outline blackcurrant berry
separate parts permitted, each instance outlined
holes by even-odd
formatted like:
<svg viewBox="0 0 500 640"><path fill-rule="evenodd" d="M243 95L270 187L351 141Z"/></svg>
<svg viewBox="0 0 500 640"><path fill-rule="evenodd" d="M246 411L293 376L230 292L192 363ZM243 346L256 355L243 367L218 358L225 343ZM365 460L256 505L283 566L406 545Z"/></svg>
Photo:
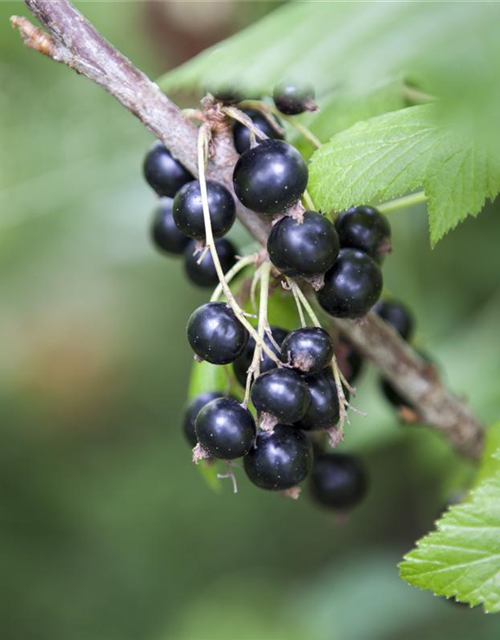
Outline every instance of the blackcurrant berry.
<svg viewBox="0 0 500 640"><path fill-rule="evenodd" d="M315 95L313 87L309 85L298 85L287 82L281 82L275 88L273 94L273 100L278 110L282 113L288 115L296 115L308 111L316 111L318 107L314 101Z"/></svg>
<svg viewBox="0 0 500 640"><path fill-rule="evenodd" d="M177 227L174 221L172 211L172 198L162 197L155 211L151 231L151 236L155 245L160 251L172 254L182 254L190 241L189 237L182 233Z"/></svg>
<svg viewBox="0 0 500 640"><path fill-rule="evenodd" d="M199 181L192 181L179 190L174 199L173 206L173 216L178 229L190 237L199 240L205 240L205 227L200 185ZM214 237L221 237L231 228L235 220L235 202L230 192L222 184L209 180L206 184L212 229Z"/></svg>
<svg viewBox="0 0 500 640"><path fill-rule="evenodd" d="M404 340L408 340L412 337L414 326L414 318L409 308L400 301L392 300L385 301L379 301L372 310L390 325L401 335Z"/></svg>
<svg viewBox="0 0 500 640"><path fill-rule="evenodd" d="M290 277L300 277L307 278L323 274L333 266L339 254L339 240L333 224L322 215L316 212L309 211L304 214L302 223L288 216L284 217L274 225L268 239L267 248L271 261L281 272Z"/></svg>
<svg viewBox="0 0 500 640"><path fill-rule="evenodd" d="M296 370L302 373L313 374L318 373L330 364L334 353L334 349L332 341L329 335L324 329L317 327L307 327L290 332L283 342L281 352L283 361L290 365Z"/></svg>
<svg viewBox="0 0 500 640"><path fill-rule="evenodd" d="M255 341L251 335L242 354L233 364L233 370L236 378L243 387L246 385L247 373L253 358L255 347ZM260 372L263 373L277 367L276 363L263 351L260 366ZM271 332L275 342L281 347L282 342L288 334L287 330L277 327L272 326ZM267 335L264 340L267 346L279 356L279 352L276 351L276 348Z"/></svg>
<svg viewBox="0 0 500 640"><path fill-rule="evenodd" d="M342 248L348 247L361 250L367 253L377 261L391 251L391 228L387 218L376 209L368 206L359 206L351 208L344 212L340 213L335 222L335 226L337 230Z"/></svg>
<svg viewBox="0 0 500 640"><path fill-rule="evenodd" d="M220 398L211 401L202 408L196 419L195 430L198 441L211 456L222 459L229 460L241 457L247 453L255 442L256 434L256 428L254 420L250 412L246 409L234 398Z"/></svg>
<svg viewBox="0 0 500 640"><path fill-rule="evenodd" d="M146 180L156 193L161 196L174 197L177 191L184 185L194 179L191 173L186 170L171 154L162 142L156 142L148 152L144 161L143 170L144 176Z"/></svg>
<svg viewBox="0 0 500 640"><path fill-rule="evenodd" d="M213 364L221 365L230 363L240 356L248 342L248 332L239 321L227 303L217 302L211 302L203 305L194 311L188 320L187 333L189 344L197 356Z"/></svg>
<svg viewBox="0 0 500 640"><path fill-rule="evenodd" d="M183 428L184 434L190 445L194 447L198 442L195 431L195 422L199 412L203 407L214 399L223 397L222 393L214 391L215 392L208 392L202 393L193 398L186 408L184 419Z"/></svg>
<svg viewBox="0 0 500 640"><path fill-rule="evenodd" d="M321 454L315 458L311 474L310 485L311 494L317 502L324 506L341 511L345 511L357 505L365 496L367 489L367 481L365 472L359 461L354 456L338 453Z"/></svg>
<svg viewBox="0 0 500 640"><path fill-rule="evenodd" d="M185 262L184 260L185 271L189 279L196 285L202 287L215 287L219 281L213 260L210 252L206 253L201 263L197 263L200 257L200 253L197 249L195 241L190 241L185 251ZM236 263L236 250L233 244L225 238L215 240L215 246L224 274Z"/></svg>
<svg viewBox="0 0 500 640"><path fill-rule="evenodd" d="M351 249L342 249L334 266L325 275L325 285L317 294L318 300L324 310L334 317L347 318L356 318L364 316L377 301L381 293L383 284L382 273L380 267L372 258L362 251Z"/></svg>
<svg viewBox="0 0 500 640"><path fill-rule="evenodd" d="M266 116L261 112L255 109L245 109L243 111L252 121L257 128L269 138L276 139L283 139L283 135L274 127ZM236 120L233 125L233 132L234 144L237 152L241 154L250 148L251 142L251 134L250 129ZM271 116L269 116L275 120L277 125L280 126L279 121ZM260 143L260 139L256 137L256 143Z"/></svg>
<svg viewBox="0 0 500 640"><path fill-rule="evenodd" d="M308 172L307 165L299 152L292 146L284 141L267 139L243 153L236 163L233 175L235 193L244 206L258 213L270 215L284 212L299 200L304 192L308 181Z"/></svg>
<svg viewBox="0 0 500 640"><path fill-rule="evenodd" d="M259 431L255 445L244 458L244 469L251 482L262 489L279 491L289 489L296 486L307 476L311 469L313 461L313 450L311 442L308 437L299 430L285 425L277 425L272 433Z"/></svg>
<svg viewBox="0 0 500 640"><path fill-rule="evenodd" d="M307 386L299 374L289 369L277 368L260 375L252 385L251 394L252 401L257 411L272 415L281 422L288 424L293 423L301 419L307 410L310 400Z"/></svg>
<svg viewBox="0 0 500 640"><path fill-rule="evenodd" d="M338 394L334 378L330 368L318 374L309 376L304 379L307 385L310 396L310 403L305 414L294 426L307 431L318 430L327 430L333 428L338 422L340 416Z"/></svg>
<svg viewBox="0 0 500 640"><path fill-rule="evenodd" d="M336 340L334 350L338 365L343 375L349 383L353 384L361 372L363 367L364 361L362 357L356 349L349 343L341 338Z"/></svg>

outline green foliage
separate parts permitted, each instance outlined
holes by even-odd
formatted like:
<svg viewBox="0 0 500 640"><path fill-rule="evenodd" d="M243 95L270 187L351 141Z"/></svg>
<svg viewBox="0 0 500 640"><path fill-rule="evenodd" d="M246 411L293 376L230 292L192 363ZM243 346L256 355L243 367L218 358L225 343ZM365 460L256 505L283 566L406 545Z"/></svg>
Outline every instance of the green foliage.
<svg viewBox="0 0 500 640"><path fill-rule="evenodd" d="M192 398L204 392L217 391L224 391L227 381L223 367L217 366L204 361L200 362L194 361L191 372L188 393L188 397Z"/></svg>
<svg viewBox="0 0 500 640"><path fill-rule="evenodd" d="M482 209L486 197L493 199L500 190L500 154L482 141L466 135L458 123L454 126L441 121L436 105L429 104L400 110L359 123L337 135L314 154L311 165L309 188L317 206L324 210L344 208L348 206L372 202L377 199L390 199L423 186L428 200L431 239L434 244L469 214L475 215Z"/></svg>
<svg viewBox="0 0 500 640"><path fill-rule="evenodd" d="M433 591L437 595L455 599L473 606L482 604L487 612L500 612L500 522L500 423L496 423L491 429L478 484L463 503L452 507L437 523L437 531L431 533L417 543L417 548L410 552L400 566L402 578L412 585ZM492 447L496 451L491 454Z"/></svg>

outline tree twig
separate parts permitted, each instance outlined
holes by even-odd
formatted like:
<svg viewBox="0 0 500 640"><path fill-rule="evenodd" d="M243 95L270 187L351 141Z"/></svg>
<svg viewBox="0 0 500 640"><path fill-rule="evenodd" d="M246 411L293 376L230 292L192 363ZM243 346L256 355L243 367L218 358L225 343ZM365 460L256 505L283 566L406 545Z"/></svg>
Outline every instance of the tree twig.
<svg viewBox="0 0 500 640"><path fill-rule="evenodd" d="M109 44L68 0L24 0L27 7L46 29L47 33L35 28L26 18L12 17L12 25L18 28L27 46L61 62L100 85L118 100L146 126L154 135L165 143L173 155L193 174L197 176L197 131L195 125L185 118L179 108L162 93L156 84L140 71L125 57ZM459 453L472 458L478 458L482 447L483 431L481 424L463 400L453 395L437 378L434 371L382 321L370 313L365 322L334 319L330 320L365 356L372 360L386 378L408 399L418 412L421 420L446 436ZM207 168L208 176L221 182L232 190L232 171L236 158L229 125L215 135L214 142L217 152L211 159ZM271 222L238 205L238 217L256 239L265 247Z"/></svg>

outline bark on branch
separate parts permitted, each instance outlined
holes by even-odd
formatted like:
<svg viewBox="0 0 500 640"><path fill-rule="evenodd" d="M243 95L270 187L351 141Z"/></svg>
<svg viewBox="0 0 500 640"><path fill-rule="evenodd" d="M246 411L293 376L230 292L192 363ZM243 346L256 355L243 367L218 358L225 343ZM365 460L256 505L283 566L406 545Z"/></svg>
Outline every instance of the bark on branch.
<svg viewBox="0 0 500 640"><path fill-rule="evenodd" d="M164 142L175 157L195 175L197 174L196 157L197 130L193 124L184 118L178 107L168 99L152 81L104 39L86 19L66 0L24 0L25 4L46 30L37 29L27 19L14 16L11 20L13 25L18 28L26 45L66 65L100 85L126 107L157 137ZM477 458L482 450L483 432L481 424L463 400L455 396L437 379L436 374L390 327L372 313L364 322L332 319L332 323L368 358L372 360L382 373L418 410L419 419L448 438L457 451L470 458ZM222 182L232 190L232 169L237 158L229 133L223 131L216 136L217 155L209 162L208 175ZM256 239L265 245L270 226L268 221L239 205L238 217Z"/></svg>

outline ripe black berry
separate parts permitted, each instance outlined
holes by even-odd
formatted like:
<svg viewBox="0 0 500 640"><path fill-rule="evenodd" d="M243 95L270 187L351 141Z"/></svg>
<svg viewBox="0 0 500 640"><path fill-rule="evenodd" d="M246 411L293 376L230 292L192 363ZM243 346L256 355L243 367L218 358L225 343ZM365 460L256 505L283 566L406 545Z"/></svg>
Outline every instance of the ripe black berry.
<svg viewBox="0 0 500 640"><path fill-rule="evenodd" d="M177 191L185 184L193 180L193 176L173 157L163 143L157 141L148 152L144 161L143 169L144 177L157 194L161 196L174 197Z"/></svg>
<svg viewBox="0 0 500 640"><path fill-rule="evenodd" d="M373 311L377 314L397 331L401 335L404 340L408 340L412 337L414 326L414 318L408 307L401 302L394 300L390 300L388 301L380 301L374 306Z"/></svg>
<svg viewBox="0 0 500 640"><path fill-rule="evenodd" d="M288 424L298 421L305 413L310 401L308 389L301 376L292 370L280 368L269 371L259 376L252 385L251 394L252 401L257 411L272 415L281 422Z"/></svg>
<svg viewBox="0 0 500 640"><path fill-rule="evenodd" d="M241 355L248 340L248 332L239 321L227 303L217 302L211 302L203 305L194 311L188 320L187 331L188 340L194 352L202 359L216 365L229 364Z"/></svg>
<svg viewBox="0 0 500 640"><path fill-rule="evenodd" d="M334 350L338 365L342 373L348 382L352 384L359 375L363 367L364 360L357 350L349 343L341 338L338 338L335 344Z"/></svg>
<svg viewBox="0 0 500 640"><path fill-rule="evenodd" d="M387 218L376 209L368 206L357 206L349 209L339 215L335 221L335 226L337 230L342 248L348 247L362 250L378 261L391 251L391 229Z"/></svg>
<svg viewBox="0 0 500 640"><path fill-rule="evenodd" d="M312 496L322 505L336 510L345 511L357 505L366 494L367 486L367 479L363 468L358 460L354 456L338 453L321 454L315 458L311 474L310 487Z"/></svg>
<svg viewBox="0 0 500 640"><path fill-rule="evenodd" d="M329 335L324 329L317 327L307 327L290 332L283 342L281 352L283 361L290 365L296 370L302 373L313 374L318 373L330 364L334 353L334 349L332 341Z"/></svg>
<svg viewBox="0 0 500 640"><path fill-rule="evenodd" d="M162 197L155 211L151 231L151 236L156 246L160 251L172 254L181 254L191 240L178 229L174 221L172 211L173 198Z"/></svg>
<svg viewBox="0 0 500 640"><path fill-rule="evenodd" d="M246 409L234 398L220 398L211 401L201 409L196 419L195 430L198 441L211 456L227 460L235 459L243 456L248 452L254 443L256 435L256 428L254 420L250 412Z"/></svg>
<svg viewBox="0 0 500 640"><path fill-rule="evenodd" d="M310 396L310 404L304 416L293 426L307 431L318 430L327 430L332 428L339 422L339 403L337 390L332 371L328 369L318 374L305 377Z"/></svg>
<svg viewBox="0 0 500 640"><path fill-rule="evenodd" d="M186 409L183 426L184 435L193 448L198 442L195 431L195 421L200 411L203 407L214 399L223 397L222 393L214 391L215 392L207 392L199 394L191 400Z"/></svg>
<svg viewBox="0 0 500 640"><path fill-rule="evenodd" d="M282 82L277 85L274 90L273 95L274 102L278 110L284 114L289 115L296 115L302 113L307 110L312 111L317 110L317 106L314 101L315 93L313 87L309 85L298 86L291 83Z"/></svg>
<svg viewBox="0 0 500 640"><path fill-rule="evenodd" d="M284 138L263 113L255 109L247 109L243 111L252 121L257 128L269 138L276 139ZM251 133L248 127L236 120L233 125L233 132L234 144L237 152L241 154L250 148L251 140ZM256 143L260 142L260 138L256 138ZM281 124L275 119L277 124Z"/></svg>
<svg viewBox="0 0 500 640"><path fill-rule="evenodd" d="M247 373L253 358L255 346L255 341L251 335L242 354L233 364L233 370L236 378L243 387L246 385ZM276 363L263 351L260 366L260 374L276 368ZM288 334L287 330L277 327L271 327L271 331L275 342L280 346L285 338ZM266 336L264 341L269 348L279 355L270 339Z"/></svg>
<svg viewBox="0 0 500 640"><path fill-rule="evenodd" d="M215 287L219 282L212 257L210 252L207 252L203 258L202 262L198 264L200 253L196 251L196 243L193 239L188 245L185 251L185 262L184 260L185 271L189 279L198 286L203 287ZM236 250L233 244L228 240L224 238L215 241L215 246L224 274L236 263Z"/></svg>
<svg viewBox="0 0 500 640"><path fill-rule="evenodd" d="M178 229L190 237L199 240L205 240L205 229L200 185L199 181L192 181L179 190L173 201L173 216ZM224 235L233 225L235 218L235 204L232 195L222 184L208 180L207 187L208 201L213 234L216 238Z"/></svg>
<svg viewBox="0 0 500 640"><path fill-rule="evenodd" d="M242 154L235 166L233 177L234 186L236 195L243 205L256 212L270 215L284 212L299 200L304 192L308 181L308 170L305 162L301 155L294 147L283 141L268 139Z"/></svg>
<svg viewBox="0 0 500 640"><path fill-rule="evenodd" d="M382 273L378 264L363 251L351 249L342 249L334 266L325 274L325 285L317 294L318 300L324 310L334 317L347 318L356 318L364 316L377 301L381 293L383 284Z"/></svg>
<svg viewBox="0 0 500 640"><path fill-rule="evenodd" d="M268 490L284 490L292 488L301 482L311 470L313 459L313 449L309 438L300 431L291 427L283 425L277 425L272 433L260 431L257 436L255 445L244 458L244 467L248 477L258 487Z"/></svg>
<svg viewBox="0 0 500 640"><path fill-rule="evenodd" d="M309 211L304 214L303 222L299 222L290 217L286 216L274 225L268 239L267 248L271 261L281 272L290 277L313 277L324 273L333 266L339 253L339 240L333 224L322 215L316 212Z"/></svg>

